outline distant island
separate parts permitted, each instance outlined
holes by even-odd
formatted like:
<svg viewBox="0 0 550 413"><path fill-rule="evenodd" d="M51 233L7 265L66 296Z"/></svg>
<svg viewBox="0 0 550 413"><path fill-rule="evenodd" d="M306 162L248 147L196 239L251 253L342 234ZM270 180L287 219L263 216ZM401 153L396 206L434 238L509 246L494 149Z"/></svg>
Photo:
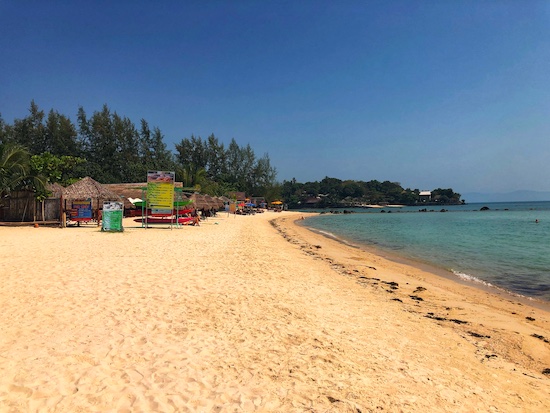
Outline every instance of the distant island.
<svg viewBox="0 0 550 413"><path fill-rule="evenodd" d="M377 205L395 205L418 206L447 205L456 205L464 203L461 199L461 195L450 188L445 189L439 188L431 190L424 190L403 188L399 182L381 181L374 180L368 181L342 180L335 178L325 177L322 181L300 183L293 179L289 181L284 181L281 186L281 195L289 209L312 208L344 208Z"/></svg>

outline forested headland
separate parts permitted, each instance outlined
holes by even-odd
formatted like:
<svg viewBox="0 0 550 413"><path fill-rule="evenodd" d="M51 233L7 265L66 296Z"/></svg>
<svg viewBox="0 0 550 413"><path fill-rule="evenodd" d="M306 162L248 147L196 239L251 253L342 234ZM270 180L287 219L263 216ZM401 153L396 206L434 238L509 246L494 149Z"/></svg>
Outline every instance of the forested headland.
<svg viewBox="0 0 550 413"><path fill-rule="evenodd" d="M460 195L451 189L433 189L429 198L422 197L419 189L404 188L397 182L343 180L327 177L320 181L301 183L296 180L277 182L277 172L267 153L258 158L250 145L239 145L233 137L227 146L213 134L204 139L193 135L183 138L170 149L166 145L164 135L158 127L152 127L142 118L137 126L128 118L113 111L106 105L89 115L82 106L78 108L75 124L68 116L51 109L47 114L32 100L27 117L15 119L11 125L0 117L0 191L3 196L12 190L25 189L34 191L37 198L47 196L46 183L58 183L65 186L87 176L104 183L144 182L148 170L175 170L177 180L183 182L182 186L215 196L226 195L231 192L244 192L249 196L263 197L269 202L280 198L290 208L314 207L319 208L356 206L362 204L401 204L406 205L429 204L457 204L461 202Z"/></svg>
<svg viewBox="0 0 550 413"><path fill-rule="evenodd" d="M418 189L403 188L400 183L396 182L371 180L367 182L363 181L347 180L326 177L319 182L298 183L295 179L283 182L281 190L282 195L290 208L322 208L351 207L365 205L382 205L389 204L412 205L445 205L462 203L460 194L454 192L451 188L446 189L438 188L431 191L429 196L421 196L422 191Z"/></svg>

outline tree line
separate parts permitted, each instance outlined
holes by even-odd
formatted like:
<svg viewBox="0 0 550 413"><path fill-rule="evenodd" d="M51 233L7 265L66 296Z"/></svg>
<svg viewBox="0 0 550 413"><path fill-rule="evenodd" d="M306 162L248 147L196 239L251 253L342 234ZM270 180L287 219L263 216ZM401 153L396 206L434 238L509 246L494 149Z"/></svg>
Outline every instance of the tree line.
<svg viewBox="0 0 550 413"><path fill-rule="evenodd" d="M233 138L227 147L213 134L206 139L193 136L183 139L175 145L175 152L168 149L164 141L164 136L158 127L150 127L146 119L141 119L138 127L127 117L119 115L105 104L100 111L95 111L90 117L83 108L79 106L75 125L69 117L51 108L47 114L32 100L27 117L14 120L13 124L5 123L0 114L0 144L4 165L2 180L2 191L24 187L25 179L14 179L24 173L51 183L69 184L85 176L89 176L102 183L144 182L148 170L170 170L176 172L176 179L183 181L184 187L190 187L212 195L223 195L231 191L242 191L252 195L264 196L277 190L276 170L271 164L268 154L258 158L250 145L240 146ZM20 166L27 163L23 168L15 168L16 174L8 179L10 159ZM14 150L19 153L17 157L6 156ZM40 192L40 188L34 188L35 192Z"/></svg>
<svg viewBox="0 0 550 413"><path fill-rule="evenodd" d="M356 206L362 204L398 204L407 205L430 204L461 204L461 194L455 192L451 189L445 189L439 188L432 190L430 199L421 198L419 189L403 188L399 182L381 181L374 180L368 181L342 180L335 178L326 177L320 181L300 183L293 179L289 181L284 181L281 188L281 194L290 208L297 208L312 207L319 208Z"/></svg>
<svg viewBox="0 0 550 413"><path fill-rule="evenodd" d="M295 180L276 182L276 169L272 166L268 153L258 158L250 145L240 146L233 137L227 147L213 133L205 139L192 135L176 143L173 152L167 148L161 129L151 126L142 118L138 127L128 118L113 111L106 105L89 116L82 106L78 108L76 124L68 117L52 109L47 114L32 100L27 116L8 124L0 117L0 194L4 195L15 189L33 190L37 199L47 196L46 183L59 183L65 186L87 175L102 183L144 182L148 170L175 170L177 180L182 181L184 186L215 196L225 195L236 190L251 196L263 196L269 201L281 199L291 208L301 208L307 206L332 207L382 203L412 205L425 202L418 189L404 188L397 182L371 180L367 182L326 177L320 181L300 183ZM461 195L450 189L439 188L432 191L431 203L448 204L459 204Z"/></svg>

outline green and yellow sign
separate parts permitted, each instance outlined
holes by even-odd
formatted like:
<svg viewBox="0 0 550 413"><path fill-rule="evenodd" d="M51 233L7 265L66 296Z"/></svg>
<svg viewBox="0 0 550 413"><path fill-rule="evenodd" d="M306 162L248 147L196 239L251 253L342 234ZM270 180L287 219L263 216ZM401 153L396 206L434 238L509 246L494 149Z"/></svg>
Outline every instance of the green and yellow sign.
<svg viewBox="0 0 550 413"><path fill-rule="evenodd" d="M172 215L174 198L175 172L159 171L149 171L147 175L147 204L150 209L152 214L157 215Z"/></svg>

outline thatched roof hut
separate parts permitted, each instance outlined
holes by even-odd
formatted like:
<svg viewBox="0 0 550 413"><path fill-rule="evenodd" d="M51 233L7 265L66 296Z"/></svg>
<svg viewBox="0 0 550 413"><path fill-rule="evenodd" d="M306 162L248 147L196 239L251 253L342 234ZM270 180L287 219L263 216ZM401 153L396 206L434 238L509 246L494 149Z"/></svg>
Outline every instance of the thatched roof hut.
<svg viewBox="0 0 550 413"><path fill-rule="evenodd" d="M97 210L102 208L101 201L122 201L120 196L103 185L99 183L90 177L86 177L77 182L64 188L63 193L63 200L68 201L92 198L92 208ZM95 206L93 201L97 201Z"/></svg>
<svg viewBox="0 0 550 413"><path fill-rule="evenodd" d="M220 197L215 197L213 198L215 202L216 202L219 209L222 209L224 207L225 203Z"/></svg>
<svg viewBox="0 0 550 413"><path fill-rule="evenodd" d="M190 201L191 199L192 201L192 206L197 209L199 210L205 208L209 208L209 204L205 200L203 195L196 193L194 193L189 196Z"/></svg>
<svg viewBox="0 0 550 413"><path fill-rule="evenodd" d="M48 197L50 198L54 198L59 199L62 197L63 192L65 188L61 185L57 183L47 184L47 188L51 193L52 194Z"/></svg>
<svg viewBox="0 0 550 413"><path fill-rule="evenodd" d="M209 207L217 210L220 208L220 204L219 200L209 195L204 195L206 202L211 206ZM222 205L223 207L223 204Z"/></svg>

